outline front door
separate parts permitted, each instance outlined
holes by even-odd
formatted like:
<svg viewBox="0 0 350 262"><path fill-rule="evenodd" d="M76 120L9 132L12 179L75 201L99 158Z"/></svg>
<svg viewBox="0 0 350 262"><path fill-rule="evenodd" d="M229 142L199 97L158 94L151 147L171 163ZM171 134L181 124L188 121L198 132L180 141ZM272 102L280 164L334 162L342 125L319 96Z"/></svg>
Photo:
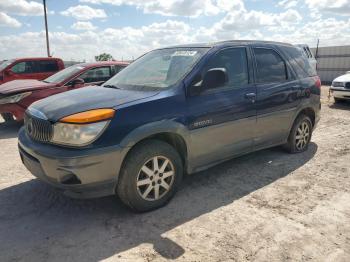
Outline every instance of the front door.
<svg viewBox="0 0 350 262"><path fill-rule="evenodd" d="M235 47L222 50L215 54L209 61L207 67L203 70L203 74L213 68L223 68L227 70L228 80L224 86L217 88L209 88L205 90L198 95L189 97L188 102L189 121L188 125L191 135L191 160L195 167L199 167L211 164L251 150L256 122L255 96L256 90L255 85L252 83L249 71L248 53L246 47Z"/></svg>
<svg viewBox="0 0 350 262"><path fill-rule="evenodd" d="M35 68L35 65L33 61L23 61L17 63L10 68L11 72L11 76L10 74L6 79L6 81L9 81L23 79L38 79Z"/></svg>

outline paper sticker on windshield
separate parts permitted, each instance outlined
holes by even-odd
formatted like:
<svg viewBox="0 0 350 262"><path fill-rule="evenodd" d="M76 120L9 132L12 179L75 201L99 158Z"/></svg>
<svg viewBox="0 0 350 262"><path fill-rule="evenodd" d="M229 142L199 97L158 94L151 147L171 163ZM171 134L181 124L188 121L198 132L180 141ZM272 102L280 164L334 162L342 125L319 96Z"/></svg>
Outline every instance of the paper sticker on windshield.
<svg viewBox="0 0 350 262"><path fill-rule="evenodd" d="M175 56L193 56L197 54L197 51L177 51L172 55Z"/></svg>

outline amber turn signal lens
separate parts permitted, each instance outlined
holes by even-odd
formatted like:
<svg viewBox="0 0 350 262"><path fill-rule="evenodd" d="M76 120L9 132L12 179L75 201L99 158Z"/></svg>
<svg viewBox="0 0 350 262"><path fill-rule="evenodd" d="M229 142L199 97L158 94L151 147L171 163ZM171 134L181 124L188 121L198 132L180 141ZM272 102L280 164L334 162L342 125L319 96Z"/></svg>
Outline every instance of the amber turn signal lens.
<svg viewBox="0 0 350 262"><path fill-rule="evenodd" d="M111 109L94 109L96 110L92 110L75 114L60 119L60 122L67 123L83 124L88 123L97 122L110 119L114 116L115 112L115 110Z"/></svg>

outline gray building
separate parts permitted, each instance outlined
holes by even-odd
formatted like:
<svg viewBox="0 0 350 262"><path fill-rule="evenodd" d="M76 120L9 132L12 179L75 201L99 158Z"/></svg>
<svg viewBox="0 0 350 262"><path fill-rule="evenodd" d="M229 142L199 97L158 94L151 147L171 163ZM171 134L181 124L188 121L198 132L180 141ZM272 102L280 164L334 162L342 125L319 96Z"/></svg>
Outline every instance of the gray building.
<svg viewBox="0 0 350 262"><path fill-rule="evenodd" d="M330 84L333 79L341 75L345 74L346 71L350 71L350 45L345 46L337 46L323 47L319 47L316 55L316 48L310 48L317 57L317 70L323 84Z"/></svg>

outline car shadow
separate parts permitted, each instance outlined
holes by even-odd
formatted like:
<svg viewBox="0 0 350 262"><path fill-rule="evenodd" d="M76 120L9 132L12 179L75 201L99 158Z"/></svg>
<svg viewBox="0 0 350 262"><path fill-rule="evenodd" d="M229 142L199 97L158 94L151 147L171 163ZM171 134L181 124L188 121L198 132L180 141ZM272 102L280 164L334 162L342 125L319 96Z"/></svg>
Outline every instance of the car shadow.
<svg viewBox="0 0 350 262"><path fill-rule="evenodd" d="M9 122L0 122L0 140L3 139L16 138L18 135L18 131L23 125L24 124L16 121L11 121Z"/></svg>
<svg viewBox="0 0 350 262"><path fill-rule="evenodd" d="M350 101L344 100L346 101L341 101L337 103L330 104L329 107L333 109L349 110L350 108Z"/></svg>
<svg viewBox="0 0 350 262"><path fill-rule="evenodd" d="M316 143L311 143L308 151L298 154L288 154L277 148L260 151L229 161L199 173L185 177L182 187L172 201L166 206L152 212L137 214L124 207L116 197L108 197L90 200L74 200L64 196L49 186L35 179L0 190L0 253L3 261L16 260L36 261L49 260L86 261L98 261L114 256L123 259L122 251L126 251L145 243L153 246L154 250L166 259L174 259L184 255L185 249L175 241L163 235L169 231L200 216L231 203L288 175L308 162L318 152Z"/></svg>

